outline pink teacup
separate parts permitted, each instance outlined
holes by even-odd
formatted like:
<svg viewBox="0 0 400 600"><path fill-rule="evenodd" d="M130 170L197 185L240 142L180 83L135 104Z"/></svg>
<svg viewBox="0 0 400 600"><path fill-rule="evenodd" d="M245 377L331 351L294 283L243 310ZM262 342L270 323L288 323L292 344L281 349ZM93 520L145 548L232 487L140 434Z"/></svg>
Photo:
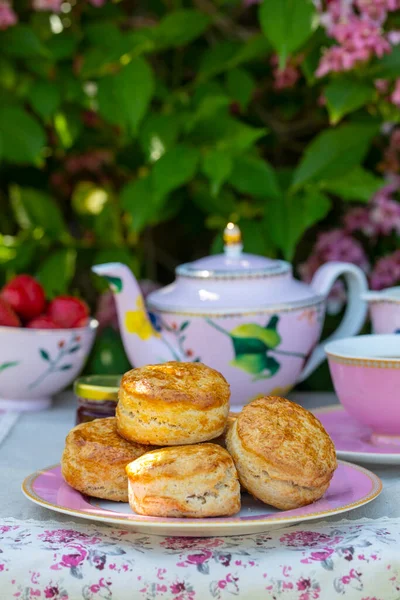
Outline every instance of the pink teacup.
<svg viewBox="0 0 400 600"><path fill-rule="evenodd" d="M324 346L336 394L347 412L361 423L370 427L373 431L372 440L378 443L400 443L400 335L365 335L332 341Z"/></svg>
<svg viewBox="0 0 400 600"><path fill-rule="evenodd" d="M370 291L362 294L362 299L367 301L373 330L377 334L400 333L400 286L388 288L380 291Z"/></svg>

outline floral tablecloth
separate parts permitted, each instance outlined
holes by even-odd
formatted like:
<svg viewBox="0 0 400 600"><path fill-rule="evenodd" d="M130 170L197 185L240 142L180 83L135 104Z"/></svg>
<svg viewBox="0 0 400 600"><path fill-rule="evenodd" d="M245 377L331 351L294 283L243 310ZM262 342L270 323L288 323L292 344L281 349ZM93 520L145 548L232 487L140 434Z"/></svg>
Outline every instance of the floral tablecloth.
<svg viewBox="0 0 400 600"><path fill-rule="evenodd" d="M19 599L84 600L231 600L235 597L252 600L264 599L291 600L334 600L340 598L352 600L398 600L400 596L400 519L364 520L360 522L343 521L336 524L303 525L274 531L265 534L219 538L171 538L144 535L125 530L116 530L107 527L73 523L63 524L55 521L41 522L4 519L0 523L0 597L5 600Z"/></svg>

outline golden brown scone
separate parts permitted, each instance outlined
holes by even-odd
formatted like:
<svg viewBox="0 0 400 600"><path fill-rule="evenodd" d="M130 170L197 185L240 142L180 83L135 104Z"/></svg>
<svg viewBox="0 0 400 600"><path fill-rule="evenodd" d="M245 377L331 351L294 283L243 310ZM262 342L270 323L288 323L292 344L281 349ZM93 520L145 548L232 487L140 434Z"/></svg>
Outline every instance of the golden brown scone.
<svg viewBox="0 0 400 600"><path fill-rule="evenodd" d="M232 459L226 450L215 444L209 443L195 445L170 447L153 451L131 462L126 468L128 480L130 506L137 513L142 515L164 517L191 517L197 518L233 515L240 510L240 488L237 472Z"/></svg>
<svg viewBox="0 0 400 600"><path fill-rule="evenodd" d="M228 432L227 439L227 448L234 460L242 485L255 497L272 506L286 510L306 505L320 498L326 491L337 465L334 444L317 418L304 408L283 398L269 396L256 400L245 406Z"/></svg>
<svg viewBox="0 0 400 600"><path fill-rule="evenodd" d="M226 449L226 440L229 429L230 430L234 423L238 415L238 413L234 413L230 412L227 419L226 423L225 428L222 434L216 438L212 439L211 442L217 444Z"/></svg>
<svg viewBox="0 0 400 600"><path fill-rule="evenodd" d="M147 366L129 371L122 377L119 393L119 400L116 413L118 431L125 439L141 443L165 446L196 443L210 440L218 436L223 432L229 410L230 387L228 383L220 373L200 363L167 362L167 363Z"/></svg>
<svg viewBox="0 0 400 600"><path fill-rule="evenodd" d="M65 481L72 487L87 495L109 500L128 502L128 485L125 469L126 465L146 452L154 449L154 446L147 446L128 442L117 434L116 417L110 417L83 423L75 427L68 433L61 461L62 475Z"/></svg>

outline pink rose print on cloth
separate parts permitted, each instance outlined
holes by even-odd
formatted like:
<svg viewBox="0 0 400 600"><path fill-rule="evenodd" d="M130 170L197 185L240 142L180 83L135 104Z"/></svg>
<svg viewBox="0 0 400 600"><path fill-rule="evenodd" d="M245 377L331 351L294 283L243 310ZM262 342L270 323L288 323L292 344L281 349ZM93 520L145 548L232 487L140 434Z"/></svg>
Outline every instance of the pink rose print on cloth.
<svg viewBox="0 0 400 600"><path fill-rule="evenodd" d="M360 523L344 522L336 524L293 527L262 534L211 538L177 538L147 535L95 525L72 523L62 527L56 522L20 522L5 518L0 524L0 598L7 600L143 600L231 600L236 597L287 600L389 600L400 597L400 519Z"/></svg>

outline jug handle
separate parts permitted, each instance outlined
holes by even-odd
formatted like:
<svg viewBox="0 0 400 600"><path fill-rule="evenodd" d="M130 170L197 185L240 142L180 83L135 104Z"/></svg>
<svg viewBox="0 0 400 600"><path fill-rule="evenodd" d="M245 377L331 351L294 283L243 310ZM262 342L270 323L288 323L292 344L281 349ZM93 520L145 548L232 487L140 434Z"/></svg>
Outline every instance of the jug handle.
<svg viewBox="0 0 400 600"><path fill-rule="evenodd" d="M360 268L352 264L332 261L320 267L314 276L311 286L317 294L326 298L335 282L339 277L343 275L347 284L347 290L348 298L346 310L341 322L335 331L322 342L317 345L303 369L299 377L298 381L303 381L322 363L325 358L324 345L331 341L345 337L349 337L357 334L362 327L366 317L367 309L367 304L362 296L368 289L366 276Z"/></svg>

